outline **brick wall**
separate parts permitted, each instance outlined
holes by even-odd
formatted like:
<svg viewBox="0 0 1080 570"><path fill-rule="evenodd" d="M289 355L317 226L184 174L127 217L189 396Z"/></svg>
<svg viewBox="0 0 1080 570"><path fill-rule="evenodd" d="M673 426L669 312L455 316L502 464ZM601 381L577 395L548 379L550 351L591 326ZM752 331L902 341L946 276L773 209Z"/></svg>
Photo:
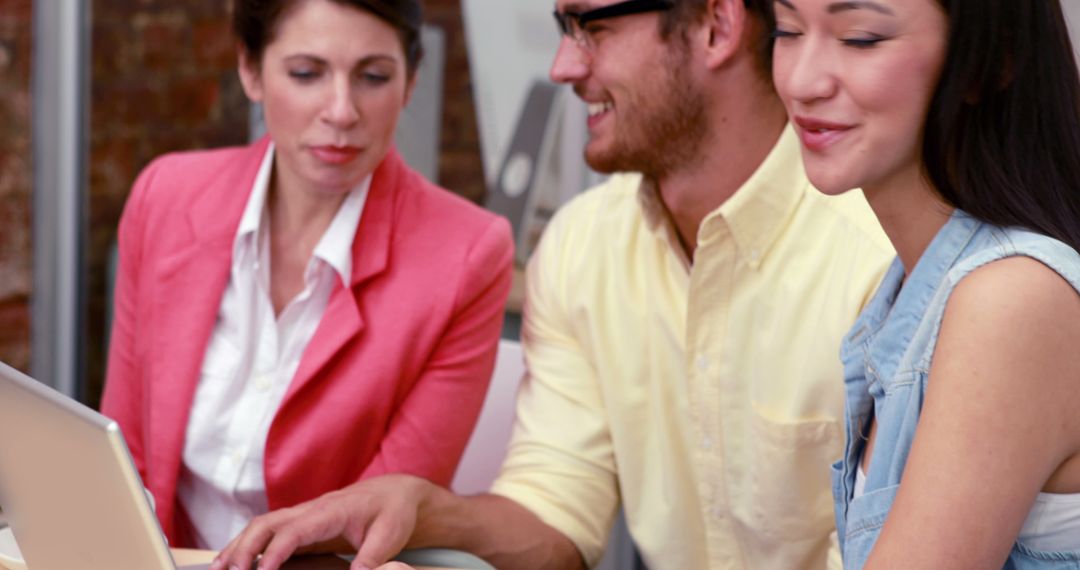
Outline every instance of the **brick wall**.
<svg viewBox="0 0 1080 570"><path fill-rule="evenodd" d="M235 74L235 62L225 3L200 0L112 0L93 3L90 124L87 266L88 301L85 345L89 400L95 404L103 380L105 364L106 292L106 259L130 185L141 168L156 155L173 150L238 144L246 140L247 106ZM30 68L32 45L31 0L0 0L0 359L26 371L30 362L30 298L32 282L31 203L32 193ZM484 185L459 0L426 0L427 20L447 31L447 64L439 182L476 201L483 198Z"/></svg>
<svg viewBox="0 0 1080 570"><path fill-rule="evenodd" d="M481 157L477 119L472 94L472 87L461 10L461 0L425 0L425 21L443 28L446 33L446 65L444 84L444 106L440 147L440 169L438 182L447 188L478 202L483 199L485 192L484 175Z"/></svg>
<svg viewBox="0 0 1080 570"><path fill-rule="evenodd" d="M225 3L202 0L111 0L93 3L90 116L89 181L89 218L87 252L87 278L88 290L86 360L89 403L96 404L102 384L106 362L105 346L107 259L125 199L138 172L154 157L169 151L239 144L246 140L248 108L235 73L235 59Z"/></svg>
<svg viewBox="0 0 1080 570"><path fill-rule="evenodd" d="M30 314L29 297L32 283L31 208L31 183L32 179L30 105L30 73L32 42L31 2L27 0L0 0L0 360L25 371L30 367Z"/></svg>
<svg viewBox="0 0 1080 570"><path fill-rule="evenodd" d="M87 314L87 356L88 400L95 405L102 385L106 359L104 336L106 325L106 260L123 204L135 176L153 157L171 150L209 147L243 143L247 132L247 103L236 75L234 50L225 3L202 0L111 0L93 3L92 28L92 54L88 265L89 303ZM460 9L460 0L425 0L427 21L446 30L447 62L439 182L473 200L483 198L483 174ZM3 291L0 286L0 345L2 349L4 316ZM0 0L1 4L30 3L26 0ZM0 241L0 271L3 267L3 245ZM5 198L0 181L0 202ZM0 207L0 222L5 211Z"/></svg>

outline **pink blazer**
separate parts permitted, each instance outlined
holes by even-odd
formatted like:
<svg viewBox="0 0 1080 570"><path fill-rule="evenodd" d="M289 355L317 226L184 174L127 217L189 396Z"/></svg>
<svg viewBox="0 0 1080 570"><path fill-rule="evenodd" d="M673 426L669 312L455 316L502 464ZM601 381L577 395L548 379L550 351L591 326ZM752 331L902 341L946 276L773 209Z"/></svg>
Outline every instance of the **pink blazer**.
<svg viewBox="0 0 1080 570"><path fill-rule="evenodd" d="M353 273L350 288L338 284L270 428L263 461L270 509L292 506L367 477L387 473L409 473L448 485L480 411L492 370L511 276L512 244L508 222L432 184L410 169L393 149L376 170L353 247ZM119 230L120 260L103 413L118 421L144 483L155 497L159 521L174 546L190 544L176 497L186 426L203 358L229 277L234 236L268 140L247 147L167 155L151 163L138 178L125 207Z"/></svg>

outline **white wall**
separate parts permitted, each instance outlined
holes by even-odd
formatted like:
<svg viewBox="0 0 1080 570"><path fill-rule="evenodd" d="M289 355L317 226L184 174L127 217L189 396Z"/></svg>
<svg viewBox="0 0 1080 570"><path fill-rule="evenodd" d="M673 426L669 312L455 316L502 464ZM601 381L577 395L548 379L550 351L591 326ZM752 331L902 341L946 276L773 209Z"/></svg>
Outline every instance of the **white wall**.
<svg viewBox="0 0 1080 570"><path fill-rule="evenodd" d="M1060 0L1070 27L1070 31L1076 53L1080 61L1080 0Z"/></svg>
<svg viewBox="0 0 1080 570"><path fill-rule="evenodd" d="M473 94L477 109L484 168L488 183L493 182L509 144L530 87L535 79L545 79L560 39L552 14L554 0L463 0L462 5L467 46L473 83Z"/></svg>

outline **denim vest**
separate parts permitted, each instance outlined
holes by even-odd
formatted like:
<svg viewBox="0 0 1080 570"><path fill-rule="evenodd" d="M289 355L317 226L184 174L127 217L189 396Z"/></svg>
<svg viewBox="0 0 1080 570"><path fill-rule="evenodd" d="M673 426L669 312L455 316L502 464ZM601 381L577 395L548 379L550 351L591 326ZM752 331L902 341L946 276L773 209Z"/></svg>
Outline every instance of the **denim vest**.
<svg viewBox="0 0 1080 570"><path fill-rule="evenodd" d="M847 436L844 458L833 466L833 483L838 533L845 568L856 569L863 567L876 541L896 495L921 412L931 363L946 302L951 291L964 276L986 263L1018 254L1036 259L1055 270L1080 291L1080 255L1070 247L1054 239L1023 230L993 226L981 222L958 210L936 236L901 289L905 271L898 258L890 267L879 290L852 327L841 347L845 378L845 427ZM1080 551L1064 552L1037 551L1015 542L1004 569L1080 568ZM864 428L872 413L877 423L877 436L866 479L864 495L852 500L856 471L864 450Z"/></svg>

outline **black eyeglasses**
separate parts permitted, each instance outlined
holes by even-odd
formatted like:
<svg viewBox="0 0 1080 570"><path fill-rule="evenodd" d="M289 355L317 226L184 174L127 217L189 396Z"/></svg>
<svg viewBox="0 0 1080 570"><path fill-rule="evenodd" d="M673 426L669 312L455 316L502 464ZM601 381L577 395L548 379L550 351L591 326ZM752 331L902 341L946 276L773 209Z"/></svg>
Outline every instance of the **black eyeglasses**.
<svg viewBox="0 0 1080 570"><path fill-rule="evenodd" d="M674 0L624 0L624 1L579 13L570 11L564 12L557 11L553 13L561 34L574 40L583 47L591 47L589 35L585 31L585 26L594 21L628 15L667 10L673 7Z"/></svg>

